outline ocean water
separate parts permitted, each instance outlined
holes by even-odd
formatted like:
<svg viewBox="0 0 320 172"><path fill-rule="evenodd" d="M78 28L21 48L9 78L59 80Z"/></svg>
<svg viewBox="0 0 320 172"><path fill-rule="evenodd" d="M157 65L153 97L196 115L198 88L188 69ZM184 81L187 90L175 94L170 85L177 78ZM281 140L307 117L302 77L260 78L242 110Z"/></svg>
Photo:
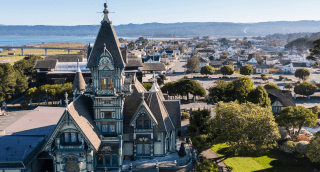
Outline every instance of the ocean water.
<svg viewBox="0 0 320 172"><path fill-rule="evenodd" d="M44 36L40 37L36 36L25 37L19 36L10 36L6 37L0 37L0 46L18 46L34 44L42 44L42 43L46 44L50 43L67 42L94 42L96 38L97 37L91 37L71 36ZM120 37L120 36L117 38L122 38L126 40L136 40L139 38L137 37ZM148 38L149 40L153 39L154 40L170 40L175 39L173 38ZM176 39L185 39L187 38L174 38Z"/></svg>

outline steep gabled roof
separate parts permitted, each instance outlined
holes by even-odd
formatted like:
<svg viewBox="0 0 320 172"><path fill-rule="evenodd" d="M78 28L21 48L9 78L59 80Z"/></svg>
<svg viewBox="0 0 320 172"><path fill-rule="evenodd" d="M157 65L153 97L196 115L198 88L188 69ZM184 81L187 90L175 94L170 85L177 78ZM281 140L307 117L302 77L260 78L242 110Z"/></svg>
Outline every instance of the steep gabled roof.
<svg viewBox="0 0 320 172"><path fill-rule="evenodd" d="M132 117L132 118L130 122L130 123L134 120L136 116L139 112L141 109L141 108L145 108L145 109L152 119L157 126L158 123L156 119L149 108L145 101L141 99L141 102L136 111Z"/></svg>
<svg viewBox="0 0 320 172"><path fill-rule="evenodd" d="M166 69L165 70L165 65L162 63L143 63L143 67L142 70L145 71L165 71Z"/></svg>
<svg viewBox="0 0 320 172"><path fill-rule="evenodd" d="M84 137L88 137L87 138L91 143L96 150L98 150L101 143L101 141L99 137L101 135L99 130L92 120L93 112L94 111L91 112L87 107L88 105L91 106L93 105L86 101L86 97L84 95L80 95L76 100L69 105L68 109L68 113L70 114L84 134Z"/></svg>
<svg viewBox="0 0 320 172"><path fill-rule="evenodd" d="M151 111L157 120L158 124L158 131L170 131L174 129L174 126L166 109L164 105L158 92L153 92L151 93L150 93L148 98L147 99L147 103Z"/></svg>
<svg viewBox="0 0 320 172"><path fill-rule="evenodd" d="M181 127L181 116L180 105L180 101L178 100L165 100L167 101L163 101L163 102L170 117L176 129L180 129Z"/></svg>
<svg viewBox="0 0 320 172"><path fill-rule="evenodd" d="M292 96L291 92L287 92L279 89L266 89L266 90L271 101L271 105L272 104L277 100L281 101L280 102L284 107L291 106L295 107L296 105L293 97Z"/></svg>
<svg viewBox="0 0 320 172"><path fill-rule="evenodd" d="M58 60L60 62L77 62L78 59L80 61L78 62L83 62L83 61L85 57L85 55L83 54L58 54L54 55L49 55L45 57L44 56L44 60Z"/></svg>
<svg viewBox="0 0 320 172"><path fill-rule="evenodd" d="M117 36L111 23L106 22L102 22L101 25L100 29L98 34L93 48L91 53L89 57L89 60L87 66L89 68L95 66L97 66L97 60L99 60L99 55L103 52L104 48L104 44L106 44L106 49L110 52L112 57L113 57L114 65L120 67L125 67L125 65L120 49L120 44L118 40Z"/></svg>
<svg viewBox="0 0 320 172"><path fill-rule="evenodd" d="M78 71L77 71L74 79L72 88L73 90L78 89L76 90L81 91L85 90L85 88L86 84L82 74L79 68L78 67Z"/></svg>

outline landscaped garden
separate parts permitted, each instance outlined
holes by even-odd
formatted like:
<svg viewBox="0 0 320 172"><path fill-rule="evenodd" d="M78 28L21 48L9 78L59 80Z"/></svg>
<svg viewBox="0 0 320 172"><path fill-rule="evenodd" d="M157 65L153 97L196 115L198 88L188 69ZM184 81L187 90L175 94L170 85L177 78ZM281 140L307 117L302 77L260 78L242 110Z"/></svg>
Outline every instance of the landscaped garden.
<svg viewBox="0 0 320 172"><path fill-rule="evenodd" d="M256 154L250 153L252 154L241 154L241 156L235 156L229 148L229 146L223 143L224 144L217 144L212 147L211 150L217 153L226 164L226 165L232 169L232 172L247 172L251 171L268 172L304 172L311 171L314 169L320 170L320 163L311 163L309 159L305 157L303 158L297 158L297 154L289 154L279 151L267 151L266 153Z"/></svg>

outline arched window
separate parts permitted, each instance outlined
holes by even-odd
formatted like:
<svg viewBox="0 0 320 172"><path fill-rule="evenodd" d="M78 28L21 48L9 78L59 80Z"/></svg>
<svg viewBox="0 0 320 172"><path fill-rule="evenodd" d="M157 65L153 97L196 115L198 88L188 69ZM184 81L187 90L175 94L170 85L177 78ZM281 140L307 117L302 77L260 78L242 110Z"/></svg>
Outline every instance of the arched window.
<svg viewBox="0 0 320 172"><path fill-rule="evenodd" d="M149 129L151 125L150 126L150 122L151 122L149 118L146 114L142 114L138 117L137 122L137 128L142 129Z"/></svg>

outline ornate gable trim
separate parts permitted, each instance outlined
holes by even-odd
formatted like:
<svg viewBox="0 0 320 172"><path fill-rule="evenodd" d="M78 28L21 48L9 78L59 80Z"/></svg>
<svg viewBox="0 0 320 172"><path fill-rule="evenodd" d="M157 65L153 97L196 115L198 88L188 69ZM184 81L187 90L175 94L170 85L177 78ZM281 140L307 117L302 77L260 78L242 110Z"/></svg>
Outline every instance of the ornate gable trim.
<svg viewBox="0 0 320 172"><path fill-rule="evenodd" d="M46 151L49 152L53 151L51 148L52 143L54 142L56 138L60 135L62 131L71 130L75 131L73 130L75 129L71 129L61 130L61 129L65 123L72 123L76 128L77 132L81 133L85 142L91 150L95 150L94 146L91 143L88 139L86 135L83 132L79 126L75 121L72 116L71 116L67 110L64 113L64 114L59 121L56 127L51 135L45 144L45 145L42 150L42 151Z"/></svg>
<svg viewBox="0 0 320 172"><path fill-rule="evenodd" d="M158 124L157 123L157 122L152 115L151 115L143 104L143 102L140 107L139 108L139 109L134 115L132 119L129 124L129 126L134 126L132 127L136 128L136 121L138 117L142 114L146 114L149 118L151 121L151 125L152 127Z"/></svg>

